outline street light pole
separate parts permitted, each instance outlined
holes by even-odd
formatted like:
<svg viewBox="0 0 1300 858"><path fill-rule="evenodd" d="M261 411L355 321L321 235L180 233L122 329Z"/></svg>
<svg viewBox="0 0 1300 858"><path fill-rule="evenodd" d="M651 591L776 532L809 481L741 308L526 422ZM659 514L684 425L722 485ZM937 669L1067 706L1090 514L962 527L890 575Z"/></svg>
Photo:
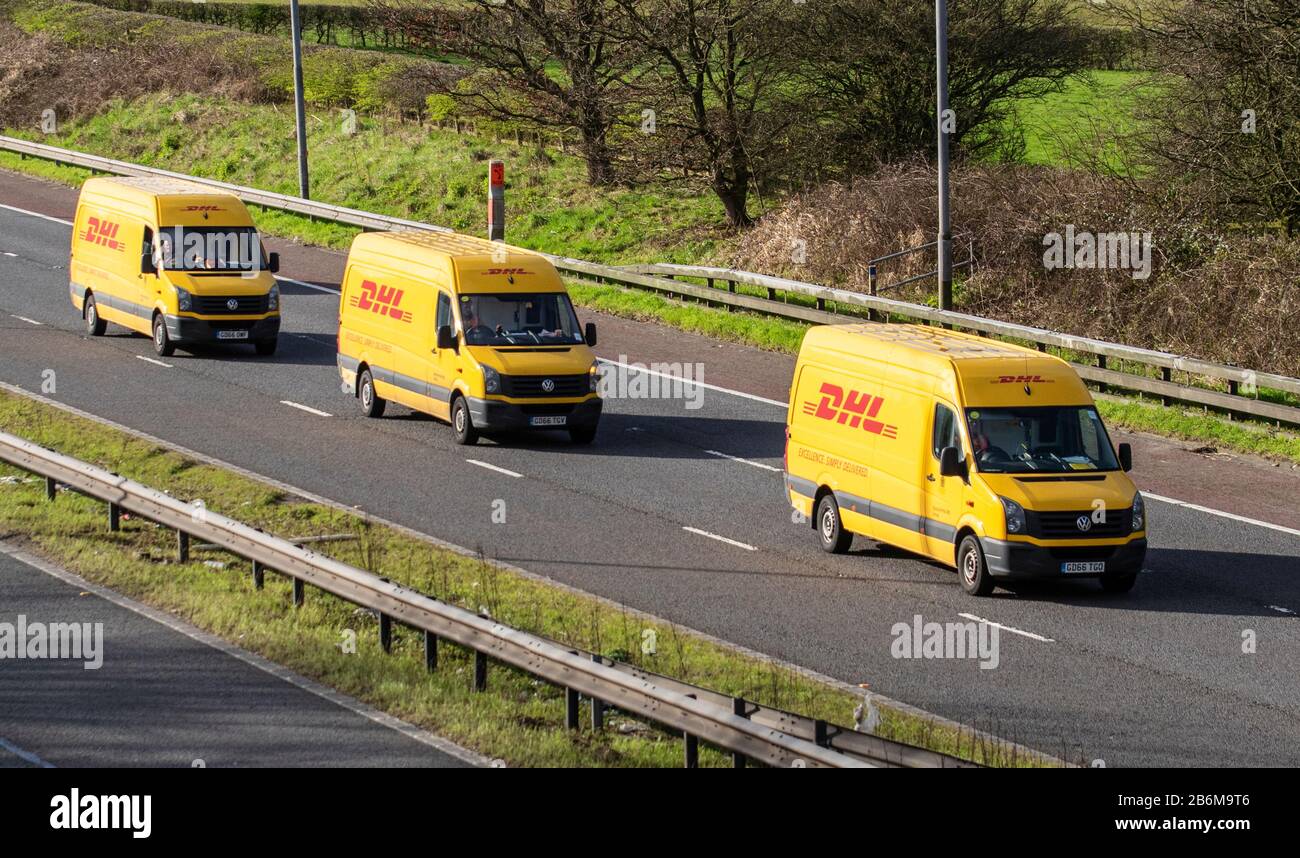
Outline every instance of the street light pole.
<svg viewBox="0 0 1300 858"><path fill-rule="evenodd" d="M952 310L952 245L949 194L949 145L947 129L950 123L948 116L948 28L947 0L936 0L937 139L938 159L938 200L939 208L938 245L939 309Z"/></svg>
<svg viewBox="0 0 1300 858"><path fill-rule="evenodd" d="M299 196L305 199L309 198L309 186L307 154L305 110L304 104L301 39L301 25L298 0L290 0L291 16L291 33L293 56L296 130L299 181Z"/></svg>

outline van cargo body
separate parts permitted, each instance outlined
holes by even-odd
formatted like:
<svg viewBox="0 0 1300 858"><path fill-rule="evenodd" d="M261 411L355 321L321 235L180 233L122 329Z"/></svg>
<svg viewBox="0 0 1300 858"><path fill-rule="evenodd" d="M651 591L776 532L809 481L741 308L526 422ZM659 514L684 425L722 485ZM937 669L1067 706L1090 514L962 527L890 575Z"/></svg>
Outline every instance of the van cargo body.
<svg viewBox="0 0 1300 858"><path fill-rule="evenodd" d="M410 232L360 234L350 248L340 303L338 365L343 385L359 399L364 414L378 418L389 400L451 423L458 443L473 443L481 433L509 430L566 430L576 443L589 443L594 437L602 409L594 353L595 326L581 330L560 276L544 257L497 243L452 233Z"/></svg>
<svg viewBox="0 0 1300 858"><path fill-rule="evenodd" d="M238 342L254 346L260 355L274 353L280 328L280 294L273 272L278 268L278 257L264 253L260 237L243 203L233 195L215 192L197 183L158 177L92 178L83 183L77 206L70 251L70 297L91 335L103 335L108 321L150 336L159 355L170 355L177 346Z"/></svg>
<svg viewBox="0 0 1300 858"><path fill-rule="evenodd" d="M1092 577L1114 592L1130 589L1144 561L1147 544L1144 501L1126 472L1132 459L1128 445L1113 446L1087 389L1070 365L1055 357L1004 343L929 326L870 324L814 327L806 333L795 370L787 419L786 486L791 505L811 521L826 551L845 551L855 533L958 567L962 585L977 596L989 592L996 580Z"/></svg>

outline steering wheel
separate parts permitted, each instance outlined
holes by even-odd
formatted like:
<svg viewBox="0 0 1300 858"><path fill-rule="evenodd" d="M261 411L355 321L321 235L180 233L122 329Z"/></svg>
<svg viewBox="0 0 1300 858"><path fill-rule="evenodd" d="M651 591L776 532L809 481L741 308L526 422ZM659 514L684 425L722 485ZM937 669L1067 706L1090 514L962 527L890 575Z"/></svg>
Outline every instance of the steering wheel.
<svg viewBox="0 0 1300 858"><path fill-rule="evenodd" d="M1012 458L1006 451L999 447L994 446L990 446L979 453L977 458L980 463L996 463L1009 462Z"/></svg>

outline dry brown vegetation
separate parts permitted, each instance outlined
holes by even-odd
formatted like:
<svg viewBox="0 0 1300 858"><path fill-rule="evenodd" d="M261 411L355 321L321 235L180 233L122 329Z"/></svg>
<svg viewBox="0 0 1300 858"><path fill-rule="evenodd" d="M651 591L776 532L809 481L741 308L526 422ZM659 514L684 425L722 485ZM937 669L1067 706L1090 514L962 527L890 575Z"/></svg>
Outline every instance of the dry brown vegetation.
<svg viewBox="0 0 1300 858"><path fill-rule="evenodd" d="M1227 229L1209 232L1202 224L1214 222L1204 200L1188 188L1162 194L1142 184L1076 170L1018 166L965 166L953 176L954 230L973 233L976 268L958 287L959 308L965 312L1294 375L1300 374L1300 244L1272 233ZM763 218L742 240L735 261L736 267L867 291L867 260L930 240L936 220L933 170L923 165L895 165L850 185L834 184L796 197L780 210ZM1044 235L1065 230L1066 224L1091 232L1139 231L1152 233L1153 263L1149 279L1136 279L1123 270L1047 270L1043 263ZM934 292L934 280L892 290L888 284L934 268L933 252L881 265L881 295L925 302ZM965 243L958 242L953 258L965 259ZM795 264L797 247L805 250L803 264Z"/></svg>

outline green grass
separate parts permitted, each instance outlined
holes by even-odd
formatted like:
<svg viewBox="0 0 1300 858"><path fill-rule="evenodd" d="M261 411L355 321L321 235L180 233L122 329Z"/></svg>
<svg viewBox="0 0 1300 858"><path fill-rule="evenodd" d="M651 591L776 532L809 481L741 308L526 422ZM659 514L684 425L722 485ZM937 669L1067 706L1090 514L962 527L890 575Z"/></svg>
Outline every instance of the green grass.
<svg viewBox="0 0 1300 858"><path fill-rule="evenodd" d="M104 504L66 491L46 502L43 482L0 465L0 538L19 539L37 552L95 582L179 616L193 624L397 716L427 728L492 758L529 766L679 766L681 741L619 712L610 714L605 731L570 733L564 726L564 692L500 664L491 665L486 693L472 692L472 653L444 644L437 672L424 670L421 635L395 626L392 654L379 648L374 615L310 587L304 608L291 607L289 580L269 573L263 592L252 588L250 564L221 553L195 551L189 564L176 562L174 534L142 520L127 520L119 533L108 533ZM312 503L231 471L193 461L140 438L29 399L0 391L0 427L43 446L75 456L188 501L201 500L207 508L284 537L352 533L354 541L318 544L316 550L468 610L485 613L514 627L731 695L842 724L851 724L857 695L600 600L433 545L413 535L367 521L350 510ZM1011 765L1042 764L1019 751L909 713L885 707L877 734L968 757ZM727 766L730 758L715 749L702 749L702 765ZM642 648L646 630L652 630L658 646L649 654ZM348 631L356 633L357 652L342 651Z"/></svg>
<svg viewBox="0 0 1300 858"><path fill-rule="evenodd" d="M1071 142L1093 143L1091 135L1094 129L1116 133L1131 132L1135 126L1135 110L1143 95L1144 89L1138 72L1094 70L1085 77L1069 79L1060 92L1033 99L1023 99L1015 104L1016 114L1025 131L1026 150L1024 159L1025 163L1068 167L1067 148ZM1119 152L1110 152L1106 161L1116 165L1120 164Z"/></svg>
<svg viewBox="0 0 1300 858"><path fill-rule="evenodd" d="M1164 406L1134 397L1105 396L1097 398L1098 409L1109 425L1181 439L1225 450L1256 455L1293 463L1300 463L1300 433L1282 430L1270 425L1251 421L1231 421L1197 408L1181 406Z"/></svg>

